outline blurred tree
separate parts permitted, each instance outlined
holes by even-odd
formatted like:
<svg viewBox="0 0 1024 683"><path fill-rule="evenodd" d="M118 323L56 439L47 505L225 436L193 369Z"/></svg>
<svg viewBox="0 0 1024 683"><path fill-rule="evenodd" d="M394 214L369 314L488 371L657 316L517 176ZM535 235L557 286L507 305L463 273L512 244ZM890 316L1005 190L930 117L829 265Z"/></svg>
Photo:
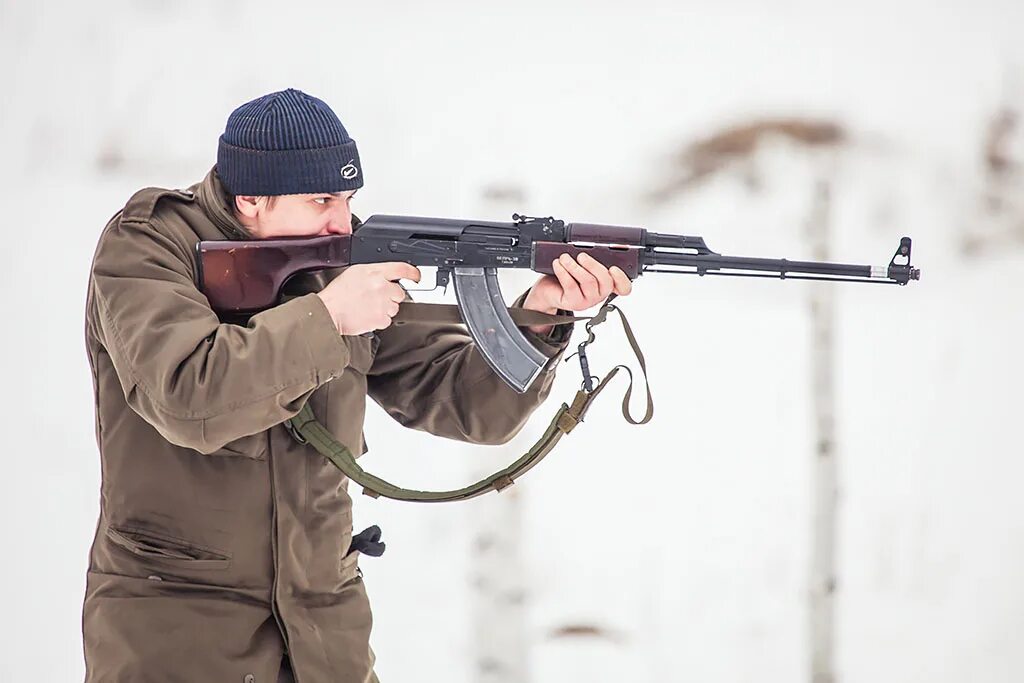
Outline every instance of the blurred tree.
<svg viewBox="0 0 1024 683"><path fill-rule="evenodd" d="M521 492L517 484L497 495L487 495L476 503L477 513L470 516L471 551L469 570L471 574L470 600L473 658L472 680L476 683L523 683L529 679L528 662L529 643L526 614L527 584L523 545L523 512ZM495 183L481 189L478 215L510 215L521 210L526 200L526 191L518 185ZM485 455L473 449L472 481L491 474L522 455L522 449L515 445L506 445ZM519 292L532 285L533 273L502 273L503 289L507 292ZM522 431L531 443L541 436L543 429L536 421L530 421Z"/></svg>
<svg viewBox="0 0 1024 683"><path fill-rule="evenodd" d="M989 248L1001 248L1007 245L1024 243L1024 120L1024 77L1009 78L1003 103L991 118L985 130L982 153L981 220L969 222L962 238L963 250L970 255L977 255Z"/></svg>

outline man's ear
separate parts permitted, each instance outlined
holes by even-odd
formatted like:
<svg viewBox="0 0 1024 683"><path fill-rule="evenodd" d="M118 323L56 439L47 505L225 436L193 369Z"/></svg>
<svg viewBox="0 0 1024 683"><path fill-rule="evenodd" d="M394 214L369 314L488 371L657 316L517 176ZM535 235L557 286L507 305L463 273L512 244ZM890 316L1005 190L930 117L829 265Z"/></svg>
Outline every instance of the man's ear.
<svg viewBox="0 0 1024 683"><path fill-rule="evenodd" d="M236 195L234 199L235 203L235 208L239 215L252 219L256 217L262 207L262 197L254 196L248 196Z"/></svg>

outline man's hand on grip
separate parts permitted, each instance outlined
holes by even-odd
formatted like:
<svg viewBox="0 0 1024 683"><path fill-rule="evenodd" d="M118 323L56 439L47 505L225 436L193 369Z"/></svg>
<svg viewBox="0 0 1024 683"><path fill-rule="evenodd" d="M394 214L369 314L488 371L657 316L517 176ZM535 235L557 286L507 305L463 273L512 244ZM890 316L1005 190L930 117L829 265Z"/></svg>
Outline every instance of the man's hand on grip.
<svg viewBox="0 0 1024 683"><path fill-rule="evenodd" d="M399 303L405 299L406 292L397 282L400 278L419 282L421 275L418 268L403 262L385 262L385 263L353 265L340 274L321 291L317 293L324 303L341 335L358 335L375 330L387 328L399 309Z"/></svg>

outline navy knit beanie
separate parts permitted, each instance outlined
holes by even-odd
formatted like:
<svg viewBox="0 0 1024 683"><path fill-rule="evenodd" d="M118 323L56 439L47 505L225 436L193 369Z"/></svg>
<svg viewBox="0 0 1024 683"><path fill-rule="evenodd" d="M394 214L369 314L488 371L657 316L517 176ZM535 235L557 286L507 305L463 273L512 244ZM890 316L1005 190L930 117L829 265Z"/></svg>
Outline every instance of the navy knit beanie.
<svg viewBox="0 0 1024 683"><path fill-rule="evenodd" d="M229 116L224 133L219 140L216 170L229 194L261 196L312 193L329 193L357 189L363 185L363 176L356 145L330 107L320 100L293 88L260 97L238 107Z"/></svg>

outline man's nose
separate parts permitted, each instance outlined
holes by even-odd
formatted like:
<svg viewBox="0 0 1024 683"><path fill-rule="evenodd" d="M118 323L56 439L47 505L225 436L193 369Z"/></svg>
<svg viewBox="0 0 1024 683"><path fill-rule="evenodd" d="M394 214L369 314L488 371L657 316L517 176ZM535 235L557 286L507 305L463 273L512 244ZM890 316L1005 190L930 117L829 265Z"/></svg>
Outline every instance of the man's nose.
<svg viewBox="0 0 1024 683"><path fill-rule="evenodd" d="M351 234L351 213L345 206L333 212L326 227L327 234Z"/></svg>

